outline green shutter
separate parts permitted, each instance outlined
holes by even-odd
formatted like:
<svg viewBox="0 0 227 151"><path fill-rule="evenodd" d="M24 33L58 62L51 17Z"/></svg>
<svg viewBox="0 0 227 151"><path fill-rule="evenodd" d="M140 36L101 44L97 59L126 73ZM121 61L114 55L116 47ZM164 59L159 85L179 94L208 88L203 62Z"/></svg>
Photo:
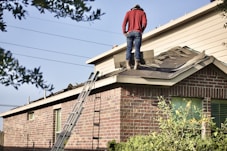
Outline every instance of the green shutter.
<svg viewBox="0 0 227 151"><path fill-rule="evenodd" d="M217 126L219 127L221 126L221 122L222 123L226 120L227 116L227 101L225 100L212 100L211 105L211 115L214 119L213 120L214 124L215 122Z"/></svg>

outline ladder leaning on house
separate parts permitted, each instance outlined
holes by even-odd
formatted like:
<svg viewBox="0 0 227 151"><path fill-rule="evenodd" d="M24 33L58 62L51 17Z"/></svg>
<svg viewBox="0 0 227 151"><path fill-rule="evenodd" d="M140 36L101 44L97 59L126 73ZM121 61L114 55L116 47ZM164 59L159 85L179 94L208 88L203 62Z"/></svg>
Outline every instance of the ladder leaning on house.
<svg viewBox="0 0 227 151"><path fill-rule="evenodd" d="M70 113L68 118L61 132L58 136L56 141L51 150L52 151L64 151L64 148L68 140L71 135L71 133L78 120L81 113L83 109L83 105L85 101L87 96L89 95L92 88L94 84L98 77L99 72L98 71L95 73L92 72L90 76L89 77L88 81L85 83L81 93L80 93L78 97L78 101L73 108L72 112Z"/></svg>

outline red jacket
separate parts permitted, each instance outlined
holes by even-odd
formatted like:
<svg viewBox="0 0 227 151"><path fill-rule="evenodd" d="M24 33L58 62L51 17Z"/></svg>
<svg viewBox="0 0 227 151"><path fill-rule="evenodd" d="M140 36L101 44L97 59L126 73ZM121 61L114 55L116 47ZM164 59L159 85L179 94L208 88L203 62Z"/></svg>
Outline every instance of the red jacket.
<svg viewBox="0 0 227 151"><path fill-rule="evenodd" d="M138 31L142 33L145 29L147 24L147 20L145 12L141 9L138 9L134 8L132 9L126 13L122 26L122 30L124 34L125 33L132 31ZM127 30L126 28L127 25Z"/></svg>

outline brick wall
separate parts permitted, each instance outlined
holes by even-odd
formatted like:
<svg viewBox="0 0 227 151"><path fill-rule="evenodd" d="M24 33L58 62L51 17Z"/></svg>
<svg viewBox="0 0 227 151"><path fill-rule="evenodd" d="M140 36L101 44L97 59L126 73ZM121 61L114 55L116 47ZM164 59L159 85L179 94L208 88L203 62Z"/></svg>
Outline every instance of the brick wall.
<svg viewBox="0 0 227 151"><path fill-rule="evenodd" d="M4 118L4 131L5 135L4 140L4 145L5 147L9 147L13 146L16 147L29 148L40 147L49 148L50 146L50 142L52 139L52 134L51 134L53 130L52 125L53 125L51 121L53 121L52 107L45 107L45 108L34 110L35 115L35 119L33 120L27 120L27 113L24 113L6 118Z"/></svg>
<svg viewBox="0 0 227 151"><path fill-rule="evenodd" d="M112 87L110 86L97 90L89 96L85 104L84 109L75 128L74 129L70 138L66 146L67 150L72 148L80 150L84 149L85 150L91 149L96 147L105 148L108 141L114 140L118 141L124 141L131 136L139 134L147 134L158 129L158 124L155 118L162 115L157 112L157 102L158 104L157 96L163 96L168 99L171 99L171 96L192 97L197 97L202 99L200 100L206 100L202 102L203 106L203 110L206 115L210 116L210 102L205 99L203 98L227 99L227 81L224 74L219 70L215 69L214 66L209 66L181 81L177 84L171 87L167 87L142 85L120 84L115 85ZM39 148L43 151L49 149L53 142L53 110L54 106L47 106L34 110L35 116L35 120L31 121L27 121L27 113L23 113L9 117L4 118L4 125L5 139L4 146L12 146L25 149ZM92 139L93 135L93 127L94 105L97 96L101 98L100 114L99 141ZM61 103L62 115L62 128L66 120L76 101L74 98L70 101L64 102ZM96 130L94 135L96 135L98 131ZM16 151L15 147L12 151Z"/></svg>
<svg viewBox="0 0 227 151"><path fill-rule="evenodd" d="M91 149L92 147L92 143L94 149L98 147L101 148L105 148L106 146L108 141L110 141L114 139L119 140L120 134L120 97L121 89L119 88L114 88L109 90L108 90L98 93L91 95L88 100L87 100L82 114L79 119L77 126L74 129L73 133L70 138L67 144L66 148ZM98 106L99 102L100 100L101 102L100 111L100 127L93 127L94 107L94 102L95 100ZM100 138L98 143L98 140L92 139L93 137L98 135L98 130L96 129L99 128L99 136ZM98 118L96 115L96 120L94 121L96 124ZM95 134L93 136L93 128L96 128L94 131ZM100 97L101 100L100 99L95 97Z"/></svg>
<svg viewBox="0 0 227 151"><path fill-rule="evenodd" d="M212 65L210 65L205 68L201 70L189 77L183 80L179 83L174 86L173 89L170 90L169 94L172 95L180 96L197 97L203 98L205 97L209 97L219 99L227 99L227 78L225 74L224 76L224 73Z"/></svg>
<svg viewBox="0 0 227 151"><path fill-rule="evenodd" d="M91 149L93 143L93 148L105 148L108 141L110 141L114 139L119 140L120 136L120 100L121 88L113 88L99 93L90 95L85 103L83 112L80 117L76 126L73 131L71 136L65 148L69 149L73 148L76 149L83 150ZM37 151L39 147L41 151L49 150L52 145L54 136L54 126L53 121L54 117L53 110L53 106L52 106L48 106L33 110L35 115L35 119L31 121L27 120L27 113L22 113L10 117L4 118L4 123L5 141L4 145L7 150L17 151L26 149L31 151L34 147ZM100 97L101 104L100 109L100 121L99 142L92 139L93 135L93 127L94 101L96 100L96 96ZM69 114L72 110L76 100L72 100L60 104L62 120L62 128L65 123L67 119ZM98 130L94 130L95 134L94 135L97 135ZM53 105L58 106L60 105Z"/></svg>
<svg viewBox="0 0 227 151"><path fill-rule="evenodd" d="M145 135L150 133L152 131L157 130L158 126L158 125L155 118L157 115L157 102L158 104L157 98L153 98L153 96L148 95L147 91L145 90L149 89L149 87L137 86L127 85L129 86L123 86L122 92L121 111L121 137L120 141L124 141L131 136L138 135L136 134L141 134Z"/></svg>

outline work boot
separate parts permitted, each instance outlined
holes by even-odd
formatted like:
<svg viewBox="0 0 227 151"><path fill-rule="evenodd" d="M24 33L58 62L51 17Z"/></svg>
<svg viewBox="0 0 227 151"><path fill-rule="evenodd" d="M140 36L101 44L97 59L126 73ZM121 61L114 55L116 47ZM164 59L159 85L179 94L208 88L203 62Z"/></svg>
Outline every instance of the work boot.
<svg viewBox="0 0 227 151"><path fill-rule="evenodd" d="M137 70L139 65L139 60L135 59L134 70Z"/></svg>
<svg viewBox="0 0 227 151"><path fill-rule="evenodd" d="M126 60L126 69L130 70L131 69L130 62L129 60Z"/></svg>

